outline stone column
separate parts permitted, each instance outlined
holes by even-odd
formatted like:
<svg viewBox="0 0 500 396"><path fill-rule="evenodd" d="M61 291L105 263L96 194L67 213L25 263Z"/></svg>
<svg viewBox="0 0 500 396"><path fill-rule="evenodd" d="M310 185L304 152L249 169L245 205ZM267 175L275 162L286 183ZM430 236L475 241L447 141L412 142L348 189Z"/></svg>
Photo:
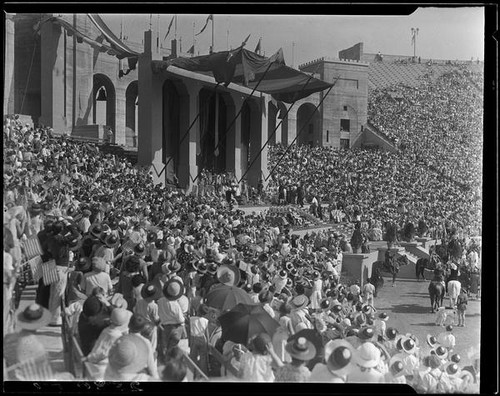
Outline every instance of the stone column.
<svg viewBox="0 0 500 396"><path fill-rule="evenodd" d="M226 137L226 158L227 170L233 172L239 181L243 174L241 164L241 113L233 124ZM243 101L240 93L232 93L231 98L233 104L227 106L227 118L228 122L231 122L241 109Z"/></svg>
<svg viewBox="0 0 500 396"><path fill-rule="evenodd" d="M163 131L162 120L162 77L153 73L151 66L152 57L151 48L151 41L152 31L146 31L144 35L144 52L139 57L139 108L138 114L139 118L138 145L138 165L150 168L155 184L165 182L165 177L163 169L164 165L162 159L162 135Z"/></svg>
<svg viewBox="0 0 500 396"><path fill-rule="evenodd" d="M181 99L180 110L179 125L181 133L180 137L181 139L191 126L188 134L180 145L178 176L180 186L184 188L190 193L193 188L193 180L197 177L198 169L196 162L197 152L197 143L196 136L200 127L198 114L199 110L199 93L202 87L198 81L192 80L183 81L187 89L187 94L180 94Z"/></svg>
<svg viewBox="0 0 500 396"><path fill-rule="evenodd" d="M68 86L71 86L71 80L68 70L70 66L69 62L64 63L65 44L64 32L59 25L51 23L44 23L41 29L41 96L43 99L41 102L41 116L39 120L41 124L53 127L55 133L60 133L71 127L71 113L65 114L64 110L67 103L71 103L71 94ZM68 59L71 56L69 45L66 51ZM66 89L66 104L65 101L65 87ZM69 125L67 122L68 118L70 120ZM66 72L66 81L65 78L65 70ZM71 40L66 40L67 43Z"/></svg>
<svg viewBox="0 0 500 396"><path fill-rule="evenodd" d="M5 13L5 35L4 60L5 58L4 67L4 94L3 111L4 115L14 113L14 96L13 85L14 67L15 69L14 60L15 58L14 45L15 25L13 19L13 14Z"/></svg>
<svg viewBox="0 0 500 396"><path fill-rule="evenodd" d="M258 154L260 150L267 140L268 133L267 130L268 126L267 111L265 111L269 101L269 96L266 95L255 101L257 106L251 106L251 126L252 126L250 134L251 148L251 163L254 162L248 173L248 184L251 186L256 187L261 177L266 184L265 180L268 174L267 163L268 148L267 146Z"/></svg>

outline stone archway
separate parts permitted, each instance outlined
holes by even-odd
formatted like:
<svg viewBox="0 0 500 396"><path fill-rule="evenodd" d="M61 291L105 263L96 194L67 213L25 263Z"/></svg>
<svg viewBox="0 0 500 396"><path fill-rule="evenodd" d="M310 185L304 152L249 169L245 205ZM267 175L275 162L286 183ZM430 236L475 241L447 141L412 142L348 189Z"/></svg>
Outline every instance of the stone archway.
<svg viewBox="0 0 500 396"><path fill-rule="evenodd" d="M198 173L203 169L218 172L225 172L227 168L226 161L227 134L230 132L227 129L229 122L227 118L228 110L228 103L225 95L208 88L200 89L199 98L200 125L199 132L199 148L197 157Z"/></svg>
<svg viewBox="0 0 500 396"><path fill-rule="evenodd" d="M129 147L137 147L138 117L138 81L136 80L130 83L127 88L125 95L126 99L125 118L125 145Z"/></svg>
<svg viewBox="0 0 500 396"><path fill-rule="evenodd" d="M319 113L315 111L316 107L310 103L303 103L297 111L296 132L298 136L297 140L297 144L304 144L312 146L310 147L321 145L320 134L320 118Z"/></svg>
<svg viewBox="0 0 500 396"><path fill-rule="evenodd" d="M116 94L114 85L110 78L103 74L95 74L93 77L93 123L95 124L104 125L110 128L116 134ZM100 90L104 90L104 94L107 99L104 101L96 101Z"/></svg>

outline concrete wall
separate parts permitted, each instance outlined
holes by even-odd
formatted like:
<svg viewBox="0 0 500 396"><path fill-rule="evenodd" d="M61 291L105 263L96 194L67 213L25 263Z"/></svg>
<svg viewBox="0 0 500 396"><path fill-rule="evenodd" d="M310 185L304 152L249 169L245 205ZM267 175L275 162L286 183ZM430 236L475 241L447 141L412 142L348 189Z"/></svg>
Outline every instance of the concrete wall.
<svg viewBox="0 0 500 396"><path fill-rule="evenodd" d="M30 115L36 123L41 113L41 77L40 73L41 61L41 48L39 36L35 37L33 27L40 20L40 14L18 14L13 17L14 25L14 51L13 64L14 68L13 73L13 90L11 87L11 92L13 95L14 109L13 113Z"/></svg>
<svg viewBox="0 0 500 396"><path fill-rule="evenodd" d="M339 51L338 55L339 59L354 60L359 60L357 61L363 60L364 62L363 55L363 49L364 43L360 42L349 48Z"/></svg>
<svg viewBox="0 0 500 396"><path fill-rule="evenodd" d="M373 251L367 254L357 254L343 253L342 267L342 271L360 281L361 287L367 280L371 276L373 263L378 259L378 251Z"/></svg>
<svg viewBox="0 0 500 396"><path fill-rule="evenodd" d="M14 73L15 61L14 63L15 55L15 30L14 15L5 13L5 18L4 52L4 89L3 114L10 114L14 113Z"/></svg>

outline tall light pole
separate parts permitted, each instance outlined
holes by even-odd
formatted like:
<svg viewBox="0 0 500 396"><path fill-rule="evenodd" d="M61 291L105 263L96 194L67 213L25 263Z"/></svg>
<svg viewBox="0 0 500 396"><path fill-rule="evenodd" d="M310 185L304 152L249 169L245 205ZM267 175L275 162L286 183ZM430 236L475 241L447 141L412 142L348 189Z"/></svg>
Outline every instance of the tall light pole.
<svg viewBox="0 0 500 396"><path fill-rule="evenodd" d="M413 28L412 26L411 30L412 38L412 44L414 48L414 54L413 58L416 59L416 39L418 35L419 29L420 28Z"/></svg>

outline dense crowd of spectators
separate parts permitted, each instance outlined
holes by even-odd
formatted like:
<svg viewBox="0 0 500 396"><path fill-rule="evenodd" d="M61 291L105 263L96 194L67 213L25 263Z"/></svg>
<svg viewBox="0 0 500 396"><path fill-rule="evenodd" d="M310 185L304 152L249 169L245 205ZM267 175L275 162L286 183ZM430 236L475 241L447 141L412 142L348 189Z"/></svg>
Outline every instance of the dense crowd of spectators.
<svg viewBox="0 0 500 396"><path fill-rule="evenodd" d="M463 190L452 180L432 173L427 165L419 164L416 153L404 151L398 154L376 151L296 147L277 168L266 192L261 185L255 191L237 184L230 175L203 174L197 192L189 195L177 188L154 185L151 176L125 159L101 151L97 145L73 141L65 136L55 136L51 128L34 128L8 116L4 126L4 371L10 379L68 379L64 373L53 373L46 349L36 337L37 328L65 325L78 341L88 368L89 380L148 381L192 381L204 378L255 381L388 382L408 383L420 392L477 392L479 377L478 356L472 358L473 365L464 366L456 352L452 325L423 340L391 327L387 313L377 311L373 285L341 277L343 252L352 252L348 236L329 230L296 236L290 228L303 225L307 216L292 207L309 206L314 217L328 217L331 221L414 222L424 219L432 231L452 220L465 235L480 234L480 204L470 190ZM252 332L237 340L241 329L228 330L226 316L238 308L237 302L257 304L266 332ZM38 283L36 303L19 312L12 301L14 285L28 271ZM236 205L241 195L258 199L271 192L283 208L245 215ZM275 164L284 147L270 147L270 168ZM203 374L194 371L188 362L194 362ZM39 256L30 254L39 248Z"/></svg>
<svg viewBox="0 0 500 396"><path fill-rule="evenodd" d="M395 222L402 228L407 222L411 222L416 226L421 219L425 221L431 233L442 231L445 221L451 221L468 236L480 235L481 205L479 197L470 190L466 190L451 180L433 172L405 152L392 153L384 151L353 149L348 150L303 146L297 146L290 150L279 164L270 179L270 188L278 195L280 189L285 192L303 189L308 207L313 200L329 204L330 212L341 210L343 218L372 222ZM269 168L273 168L286 148L278 145L269 148L270 159Z"/></svg>
<svg viewBox="0 0 500 396"><path fill-rule="evenodd" d="M417 87L409 87L402 84L381 89L377 89L370 92L368 113L370 122L395 143L406 155L415 156L417 160L439 173L475 191L480 190L482 169L483 99L483 76L466 69L456 69L435 79L427 78Z"/></svg>

